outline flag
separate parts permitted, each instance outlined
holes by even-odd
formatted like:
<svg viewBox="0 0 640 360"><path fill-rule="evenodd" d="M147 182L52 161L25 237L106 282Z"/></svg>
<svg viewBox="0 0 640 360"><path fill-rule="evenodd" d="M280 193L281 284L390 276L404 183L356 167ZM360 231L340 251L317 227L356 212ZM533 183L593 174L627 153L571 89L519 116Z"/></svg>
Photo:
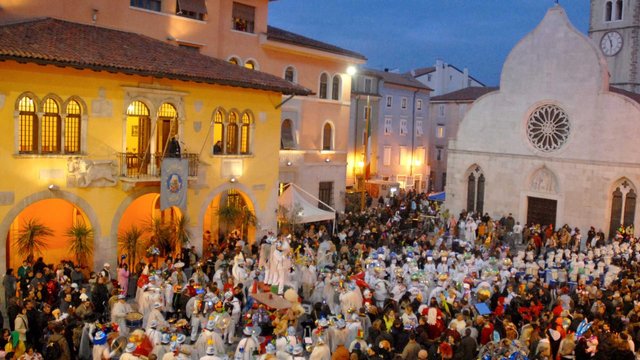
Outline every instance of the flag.
<svg viewBox="0 0 640 360"><path fill-rule="evenodd" d="M370 175L371 167L371 150L372 152L371 145L372 147L371 140L371 108L369 102L369 97L367 97L367 103L365 115L366 126L365 135L365 142L366 140L365 149L366 149L365 154L365 181L369 179Z"/></svg>
<svg viewBox="0 0 640 360"><path fill-rule="evenodd" d="M186 204L188 176L188 160L177 158L167 158L165 157L162 162L161 169L161 182L160 205L161 210L174 206L179 207L182 211L186 211Z"/></svg>

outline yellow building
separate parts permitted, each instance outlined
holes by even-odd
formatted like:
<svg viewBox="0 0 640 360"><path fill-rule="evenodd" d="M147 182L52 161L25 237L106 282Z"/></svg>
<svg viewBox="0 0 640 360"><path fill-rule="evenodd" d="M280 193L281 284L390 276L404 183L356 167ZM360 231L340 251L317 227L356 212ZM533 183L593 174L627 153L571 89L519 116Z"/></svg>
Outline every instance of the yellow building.
<svg viewBox="0 0 640 360"><path fill-rule="evenodd" d="M18 252L17 242L33 225L44 224L54 233L45 238L46 250L43 255L47 264L75 258L67 232L73 225L86 223L94 232L93 257L88 260L90 268L99 269L104 262L116 263L120 252L117 239L135 224L142 228L154 217L169 223L186 215L193 245L202 249L203 231L221 228L217 209L228 204L237 204L255 213L258 224L237 224L251 239L256 232L276 228L278 148L282 95L308 95L310 90L274 76L237 66L145 36L95 26L46 18L6 23L0 26L0 160L4 168L0 183L0 234L6 234L6 246L0 250L0 271L18 266L25 255ZM175 207L159 210L160 166L173 136L180 140L182 158L189 162L187 205L184 213ZM220 153L213 151L215 136L224 136L224 150Z"/></svg>
<svg viewBox="0 0 640 360"><path fill-rule="evenodd" d="M142 34L159 40L283 78L312 90L312 96L283 98L281 121L280 182L295 183L338 210L344 210L344 193L347 175L347 158L351 95L351 77L346 73L349 66L365 64L366 58L358 53L267 25L269 5L273 0L87 0L70 2L66 0L48 0L45 7L40 0L5 0L2 5L2 16L8 19L22 19L43 16L69 20L75 22L124 30ZM225 142L221 135L216 139Z"/></svg>

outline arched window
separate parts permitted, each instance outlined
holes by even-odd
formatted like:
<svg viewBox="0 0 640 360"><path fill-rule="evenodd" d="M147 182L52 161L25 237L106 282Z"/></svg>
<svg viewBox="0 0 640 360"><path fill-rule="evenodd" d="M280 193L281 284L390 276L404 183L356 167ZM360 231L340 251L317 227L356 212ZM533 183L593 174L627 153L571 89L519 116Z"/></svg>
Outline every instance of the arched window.
<svg viewBox="0 0 640 360"><path fill-rule="evenodd" d="M319 94L318 93L319 98L323 99L327 99L327 97L328 75L326 73L322 73L320 77L320 81Z"/></svg>
<svg viewBox="0 0 640 360"><path fill-rule="evenodd" d="M607 1L605 4L605 21L612 21L612 17L613 7L612 1Z"/></svg>
<svg viewBox="0 0 640 360"><path fill-rule="evenodd" d="M127 138L126 146L127 152L132 154L127 156L127 167L130 175L147 174L147 166L150 160L150 146L151 124L149 108L142 101L133 101L127 108Z"/></svg>
<svg viewBox="0 0 640 360"><path fill-rule="evenodd" d="M483 210L484 202L484 198L485 178L483 172L479 166L474 166L470 172L467 179L468 180L467 187L467 211L482 214Z"/></svg>
<svg viewBox="0 0 640 360"><path fill-rule="evenodd" d="M635 213L637 193L632 183L626 179L619 179L611 196L611 211L610 218L609 237L611 238L615 237L616 233L619 229L635 225Z"/></svg>
<svg viewBox="0 0 640 360"><path fill-rule="evenodd" d="M19 153L29 154L30 153L36 153L38 149L38 145L37 141L38 137L38 124L34 99L28 96L24 96L18 101L19 121Z"/></svg>
<svg viewBox="0 0 640 360"><path fill-rule="evenodd" d="M238 154L238 113L234 112L229 113L228 122L226 129L226 154Z"/></svg>
<svg viewBox="0 0 640 360"><path fill-rule="evenodd" d="M213 130L213 142L214 146L213 150L213 154L223 154L225 148L223 142L224 144L224 136L225 132L224 123L224 114L221 109L217 109L214 113Z"/></svg>
<svg viewBox="0 0 640 360"><path fill-rule="evenodd" d="M295 82L295 70L292 66L288 66L285 70L284 76L285 80L292 82Z"/></svg>
<svg viewBox="0 0 640 360"><path fill-rule="evenodd" d="M60 143L61 137L61 118L59 112L59 104L54 100L50 98L45 100L43 107L43 114L41 123L41 130L42 134L41 139L41 152L44 154L55 154L60 153L61 149Z"/></svg>
<svg viewBox="0 0 640 360"><path fill-rule="evenodd" d="M82 112L80 104L76 100L72 100L67 103L66 110L66 115L64 127L65 127L64 133L65 137L64 152L70 154L76 154L81 152L81 120Z"/></svg>
<svg viewBox="0 0 640 360"><path fill-rule="evenodd" d="M622 20L623 8L623 0L616 0L616 7L615 16L615 20Z"/></svg>
<svg viewBox="0 0 640 360"><path fill-rule="evenodd" d="M340 99L341 85L341 79L339 75L335 75L333 78L332 83L332 91L331 95L333 100L338 100Z"/></svg>
<svg viewBox="0 0 640 360"><path fill-rule="evenodd" d="M242 116L241 122L240 135L240 154L250 154L250 133L252 121L252 117L249 113L245 112Z"/></svg>
<svg viewBox="0 0 640 360"><path fill-rule="evenodd" d="M164 155L171 138L178 134L178 116L176 108L171 103L163 103L158 110L157 119L156 150L159 155Z"/></svg>
<svg viewBox="0 0 640 360"><path fill-rule="evenodd" d="M333 130L333 129L330 123L325 123L323 127L322 146L322 150L332 150Z"/></svg>
<svg viewBox="0 0 640 360"><path fill-rule="evenodd" d="M283 150L288 150L295 149L295 143L293 133L293 123L291 119L285 119L281 125L281 144L280 148Z"/></svg>
<svg viewBox="0 0 640 360"><path fill-rule="evenodd" d="M229 58L228 62L235 65L239 65L241 63L239 59L235 57L233 57Z"/></svg>
<svg viewBox="0 0 640 360"><path fill-rule="evenodd" d="M253 60L247 60L245 63L244 67L252 70L256 70L257 68L257 63Z"/></svg>

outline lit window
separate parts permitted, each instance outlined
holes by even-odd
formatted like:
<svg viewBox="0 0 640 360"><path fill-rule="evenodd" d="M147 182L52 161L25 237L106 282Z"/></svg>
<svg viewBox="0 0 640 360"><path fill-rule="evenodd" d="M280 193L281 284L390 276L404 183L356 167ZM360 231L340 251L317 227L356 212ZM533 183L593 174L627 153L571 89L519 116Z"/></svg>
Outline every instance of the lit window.
<svg viewBox="0 0 640 360"><path fill-rule="evenodd" d="M250 114L245 112L242 116L241 132L240 137L240 150L241 154L250 154L250 133L252 121L252 118Z"/></svg>
<svg viewBox="0 0 640 360"><path fill-rule="evenodd" d="M246 60L244 67L252 70L256 70L257 68L256 62L252 60L248 60L247 62Z"/></svg>
<svg viewBox="0 0 640 360"><path fill-rule="evenodd" d="M400 150L399 165L407 165L408 163L408 152L406 147L402 146L401 145Z"/></svg>
<svg viewBox="0 0 640 360"><path fill-rule="evenodd" d="M214 146L213 151L214 154L223 154L224 147L223 142L224 144L224 136L225 132L224 125L224 112L220 109L218 109L214 112L213 141Z"/></svg>
<svg viewBox="0 0 640 360"><path fill-rule="evenodd" d="M235 112L231 112L228 118L228 122L226 130L226 154L237 154L238 150L238 114Z"/></svg>
<svg viewBox="0 0 640 360"><path fill-rule="evenodd" d="M339 75L335 75L333 78L332 83L332 99L335 100L339 100L340 96L341 86L341 80Z"/></svg>
<svg viewBox="0 0 640 360"><path fill-rule="evenodd" d="M44 102L43 111L44 112L41 123L41 152L44 154L51 154L60 153L61 127L61 118L59 114L59 107L55 100L49 98Z"/></svg>
<svg viewBox="0 0 640 360"><path fill-rule="evenodd" d="M161 0L130 0L130 6L159 12L161 11Z"/></svg>
<svg viewBox="0 0 640 360"><path fill-rule="evenodd" d="M240 64L240 60L239 59L235 57L233 57L229 58L228 62L234 65L238 65Z"/></svg>
<svg viewBox="0 0 640 360"><path fill-rule="evenodd" d="M436 129L436 137L439 138L443 138L445 134L445 129L444 125L438 125Z"/></svg>
<svg viewBox="0 0 640 360"><path fill-rule="evenodd" d="M255 7L235 2L233 3L232 18L232 26L233 30L241 31L243 32L254 33Z"/></svg>
<svg viewBox="0 0 640 360"><path fill-rule="evenodd" d="M34 100L31 97L23 96L18 103L19 117L19 153L38 153L37 133L38 123L35 108Z"/></svg>
<svg viewBox="0 0 640 360"><path fill-rule="evenodd" d="M322 73L320 77L319 97L319 98L323 99L327 99L327 97L328 75L326 73Z"/></svg>
<svg viewBox="0 0 640 360"><path fill-rule="evenodd" d="M295 69L292 67L290 66L285 69L285 73L284 76L285 80L292 82L295 82Z"/></svg>
<svg viewBox="0 0 640 360"><path fill-rule="evenodd" d="M80 145L81 127L81 107L77 101L71 100L67 105L66 112L67 114L65 120L65 145L64 149L65 153L80 153L81 149Z"/></svg>

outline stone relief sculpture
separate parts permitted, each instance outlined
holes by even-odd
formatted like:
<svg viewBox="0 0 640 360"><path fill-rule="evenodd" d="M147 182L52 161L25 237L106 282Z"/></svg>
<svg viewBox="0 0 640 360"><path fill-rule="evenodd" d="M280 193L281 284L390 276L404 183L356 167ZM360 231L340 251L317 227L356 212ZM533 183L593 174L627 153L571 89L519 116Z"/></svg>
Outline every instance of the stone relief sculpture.
<svg viewBox="0 0 640 360"><path fill-rule="evenodd" d="M555 192L556 188L554 175L546 168L538 169L532 178L531 185L531 189L535 191L551 193L551 192Z"/></svg>
<svg viewBox="0 0 640 360"><path fill-rule="evenodd" d="M98 97L92 101L91 106L91 115L97 117L112 117L112 110L113 106L111 101L106 98L106 92L104 88L100 88L98 91Z"/></svg>
<svg viewBox="0 0 640 360"><path fill-rule="evenodd" d="M92 187L102 187L115 186L117 182L116 177L116 167L113 160L95 160L83 159L78 157L68 158L68 175L67 179L68 185L83 188L91 186Z"/></svg>

